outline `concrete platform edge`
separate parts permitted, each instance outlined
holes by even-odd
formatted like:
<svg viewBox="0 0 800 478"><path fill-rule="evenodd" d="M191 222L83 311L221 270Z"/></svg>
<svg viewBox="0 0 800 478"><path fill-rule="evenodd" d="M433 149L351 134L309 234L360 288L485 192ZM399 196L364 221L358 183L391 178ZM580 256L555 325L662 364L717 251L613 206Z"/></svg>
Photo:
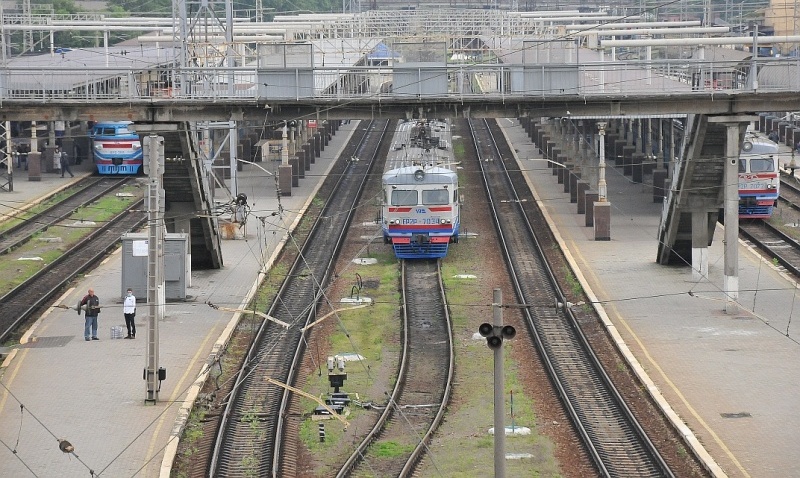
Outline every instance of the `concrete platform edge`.
<svg viewBox="0 0 800 478"><path fill-rule="evenodd" d="M211 369L211 365L216 361L220 353L226 346L239 322L242 312L235 312L231 319L214 344L205 362L204 368L187 391L187 395L179 409L166 446L158 478L169 478L174 461L178 451L179 439L188 421L190 413ZM344 148L349 142L356 128L352 128L348 133L347 138L342 144L332 160L311 192L290 226L273 252L251 288L238 308L244 309L255 295L269 270L282 252L291 233L295 230L317 193Z"/></svg>
<svg viewBox="0 0 800 478"><path fill-rule="evenodd" d="M534 185L530 180L527 174L525 174L526 182L531 190L537 204L541 209L550 229L561 248L573 272L583 288L623 357L646 388L651 397L681 435L684 441L704 467L715 477L723 477L727 476L721 468L702 445L686 423L682 420L663 396L661 392L635 357L613 323L582 273L569 248L561 236L555 223L550 216ZM519 168L524 171L524 166L513 147L511 151ZM506 141L510 143L505 127L500 126Z"/></svg>

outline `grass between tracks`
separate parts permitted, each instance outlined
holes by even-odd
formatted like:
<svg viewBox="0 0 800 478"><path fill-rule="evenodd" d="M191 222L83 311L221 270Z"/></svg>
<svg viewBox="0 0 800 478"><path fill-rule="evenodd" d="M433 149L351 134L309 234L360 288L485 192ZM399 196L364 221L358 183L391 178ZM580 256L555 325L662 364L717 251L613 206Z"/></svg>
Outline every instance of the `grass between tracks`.
<svg viewBox="0 0 800 478"><path fill-rule="evenodd" d="M0 295L3 295L38 272L43 267L63 255L64 251L84 238L105 222L111 219L140 198L139 188L132 185L124 188L119 192L130 193L134 197L119 197L115 196L105 197L94 203L78 209L68 218L35 235L33 239L7 254L0 261Z"/></svg>
<svg viewBox="0 0 800 478"><path fill-rule="evenodd" d="M356 273L361 275L363 286L359 296L372 298L372 304L363 308L346 310L354 305L338 303L339 297L328 297L339 312L325 320L333 322L327 328L333 332L326 337L314 338L309 346L308 351L317 367L317 373L309 375L303 388L306 392L323 400L332 389L329 383L326 361L328 356L321 353L317 340L321 341L321 347L330 351L329 355L353 353L364 357L359 361L350 361L346 363L347 380L341 390L350 393L350 398L360 403L372 402L382 405L391 386L386 384L394 381L396 377L396 359L399 349L397 341L399 317L399 271L396 259L387 247L380 251L366 255L379 261L374 265L352 265L338 277L342 284L331 289L349 296L352 288L347 283ZM314 401L304 397L301 405L305 418L301 426L301 439L318 461L316 469L317 476L329 476L334 470L328 467L342 462L352 450L352 443L345 431L342 423L335 420L324 421L326 436L325 442L320 442L318 424L313 418L313 411L319 405ZM368 411L354 404L347 418L351 423L351 432L359 433L364 431L366 425L360 425L358 418L379 413L373 410Z"/></svg>
<svg viewBox="0 0 800 478"><path fill-rule="evenodd" d="M9 212L8 216L5 216L0 222L0 234L20 224L27 221L35 215L83 190L76 188L70 188L59 192L42 202L23 211L21 203L18 208Z"/></svg>

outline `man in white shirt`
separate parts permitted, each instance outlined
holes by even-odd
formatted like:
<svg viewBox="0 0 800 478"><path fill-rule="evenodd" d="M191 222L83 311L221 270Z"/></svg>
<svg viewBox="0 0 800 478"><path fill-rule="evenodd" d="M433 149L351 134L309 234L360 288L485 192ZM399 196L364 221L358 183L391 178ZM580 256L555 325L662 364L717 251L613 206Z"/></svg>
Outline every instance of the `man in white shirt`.
<svg viewBox="0 0 800 478"><path fill-rule="evenodd" d="M128 287L126 296L123 303L123 312L125 319L128 335L124 338L129 339L134 339L136 334L135 321L136 302L136 298L133 294L132 289Z"/></svg>

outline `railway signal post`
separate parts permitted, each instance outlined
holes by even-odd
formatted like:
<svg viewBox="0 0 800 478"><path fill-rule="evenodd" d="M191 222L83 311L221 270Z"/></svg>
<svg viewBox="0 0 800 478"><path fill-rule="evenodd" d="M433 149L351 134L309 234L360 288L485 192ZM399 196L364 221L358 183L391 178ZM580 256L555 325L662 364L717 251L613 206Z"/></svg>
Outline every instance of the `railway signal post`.
<svg viewBox="0 0 800 478"><path fill-rule="evenodd" d="M504 339L510 339L514 337L516 332L513 326L503 326L502 305L502 291L498 288L493 290L493 324L484 323L479 326L479 333L487 339L487 346L494 351L494 477L499 478L505 477L505 436L504 413L504 377L502 344Z"/></svg>

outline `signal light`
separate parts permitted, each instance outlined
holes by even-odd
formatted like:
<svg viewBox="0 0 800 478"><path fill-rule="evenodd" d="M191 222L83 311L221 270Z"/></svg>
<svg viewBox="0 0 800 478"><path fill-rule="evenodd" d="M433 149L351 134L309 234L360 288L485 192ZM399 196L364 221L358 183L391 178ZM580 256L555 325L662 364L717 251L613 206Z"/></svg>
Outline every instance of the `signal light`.
<svg viewBox="0 0 800 478"><path fill-rule="evenodd" d="M502 326L494 326L488 323L482 323L479 327L478 331L482 337L486 337L488 347L491 349L496 349L500 347L504 339L511 339L515 337L516 331L514 327L510 325Z"/></svg>
<svg viewBox="0 0 800 478"><path fill-rule="evenodd" d="M493 334L493 329L494 329L493 325L492 325L488 323L482 323L479 327L479 332L481 336L486 337L487 337Z"/></svg>
<svg viewBox="0 0 800 478"><path fill-rule="evenodd" d="M510 325L505 325L507 326L502 327L502 337L505 339L509 339L509 340L514 338L516 334L516 331L514 327Z"/></svg>
<svg viewBox="0 0 800 478"><path fill-rule="evenodd" d="M495 349L499 348L502 344L503 340L501 337L495 336L491 336L487 338L487 344L490 349Z"/></svg>

